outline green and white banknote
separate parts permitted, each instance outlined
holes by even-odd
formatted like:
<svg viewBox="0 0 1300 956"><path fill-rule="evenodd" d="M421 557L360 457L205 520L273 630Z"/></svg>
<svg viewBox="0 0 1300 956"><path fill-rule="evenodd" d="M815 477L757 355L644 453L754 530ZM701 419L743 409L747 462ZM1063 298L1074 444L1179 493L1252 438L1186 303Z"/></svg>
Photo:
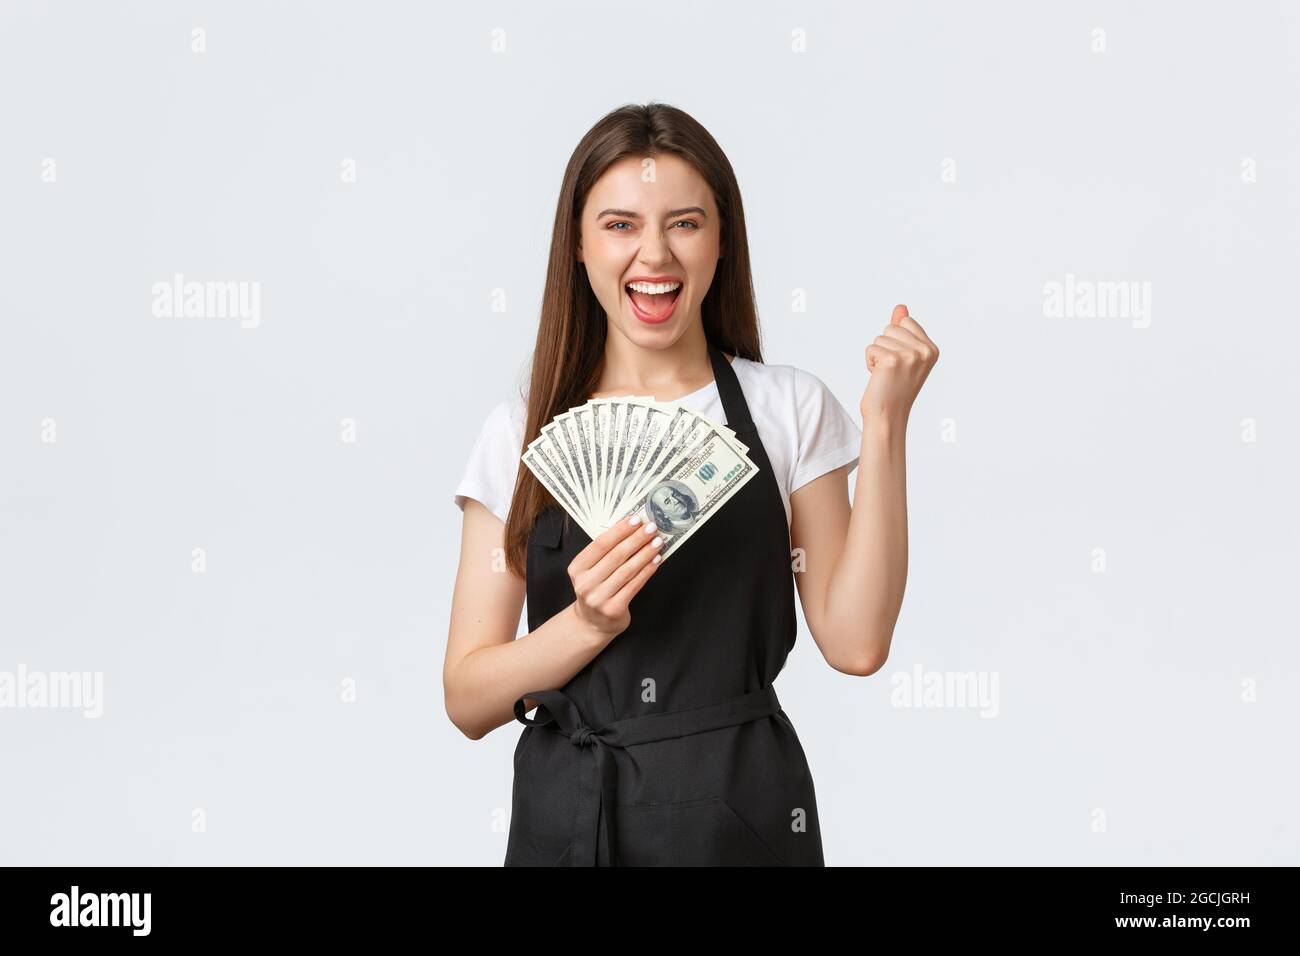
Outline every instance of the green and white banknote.
<svg viewBox="0 0 1300 956"><path fill-rule="evenodd" d="M526 448L521 460L591 539L636 512L657 525L667 540L660 550L665 560L760 470L747 456L748 448L728 426L711 421L683 404L658 402L651 397L631 396L595 399L557 415Z"/></svg>

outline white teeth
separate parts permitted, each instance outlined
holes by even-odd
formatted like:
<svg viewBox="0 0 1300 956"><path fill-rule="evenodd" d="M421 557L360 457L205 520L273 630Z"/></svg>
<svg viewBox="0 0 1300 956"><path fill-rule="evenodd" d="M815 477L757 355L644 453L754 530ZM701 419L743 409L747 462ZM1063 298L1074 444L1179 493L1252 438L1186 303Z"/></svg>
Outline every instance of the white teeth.
<svg viewBox="0 0 1300 956"><path fill-rule="evenodd" d="M683 283L676 281L660 283L636 282L627 284L627 288L647 294L663 294L680 288Z"/></svg>

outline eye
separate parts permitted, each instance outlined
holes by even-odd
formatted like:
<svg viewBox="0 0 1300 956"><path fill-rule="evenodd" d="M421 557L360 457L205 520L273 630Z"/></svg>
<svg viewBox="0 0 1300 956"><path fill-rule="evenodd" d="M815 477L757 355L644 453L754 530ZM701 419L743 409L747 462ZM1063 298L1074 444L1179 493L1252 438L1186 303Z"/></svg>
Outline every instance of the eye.
<svg viewBox="0 0 1300 956"><path fill-rule="evenodd" d="M612 231L628 231L614 228L620 226L626 226L631 228L631 224L625 221L614 221L605 226L606 229ZM686 231L698 231L699 228L698 224L690 220L679 220L672 225L679 226L685 225L691 227Z"/></svg>

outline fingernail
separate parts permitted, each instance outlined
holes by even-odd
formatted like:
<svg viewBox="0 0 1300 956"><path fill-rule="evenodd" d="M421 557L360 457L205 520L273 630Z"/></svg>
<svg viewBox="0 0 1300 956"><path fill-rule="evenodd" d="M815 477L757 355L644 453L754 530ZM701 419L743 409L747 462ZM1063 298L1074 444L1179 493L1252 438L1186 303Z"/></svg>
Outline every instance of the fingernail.
<svg viewBox="0 0 1300 956"><path fill-rule="evenodd" d="M629 521L629 526L634 526L641 522L641 515L634 515Z"/></svg>
<svg viewBox="0 0 1300 956"><path fill-rule="evenodd" d="M648 523L644 529L645 533L648 535L656 533L658 529L656 524L652 523Z"/></svg>
<svg viewBox="0 0 1300 956"><path fill-rule="evenodd" d="M656 564L660 563L662 556L661 554L656 554L652 560L651 564Z"/></svg>
<svg viewBox="0 0 1300 956"><path fill-rule="evenodd" d="M661 536L656 538L651 542L651 546L656 548L662 546L666 540Z"/></svg>

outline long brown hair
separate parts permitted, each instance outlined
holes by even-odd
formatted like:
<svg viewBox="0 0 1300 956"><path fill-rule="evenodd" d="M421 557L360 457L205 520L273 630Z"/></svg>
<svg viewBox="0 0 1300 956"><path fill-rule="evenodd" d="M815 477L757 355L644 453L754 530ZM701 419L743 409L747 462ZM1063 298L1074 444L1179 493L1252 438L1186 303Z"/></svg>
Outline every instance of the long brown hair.
<svg viewBox="0 0 1300 956"><path fill-rule="evenodd" d="M527 414L521 454L555 416L587 401L600 379L609 322L577 257L581 215L590 189L608 167L628 156L649 157L671 153L692 165L710 185L721 220L720 240L724 249L701 307L705 339L717 349L762 363L756 307L741 196L732 166L712 135L690 115L674 107L653 102L619 107L600 119L580 141L567 164L558 200L540 318L527 393ZM528 538L539 514L556 500L521 461L504 534L507 567L521 577L525 575Z"/></svg>

